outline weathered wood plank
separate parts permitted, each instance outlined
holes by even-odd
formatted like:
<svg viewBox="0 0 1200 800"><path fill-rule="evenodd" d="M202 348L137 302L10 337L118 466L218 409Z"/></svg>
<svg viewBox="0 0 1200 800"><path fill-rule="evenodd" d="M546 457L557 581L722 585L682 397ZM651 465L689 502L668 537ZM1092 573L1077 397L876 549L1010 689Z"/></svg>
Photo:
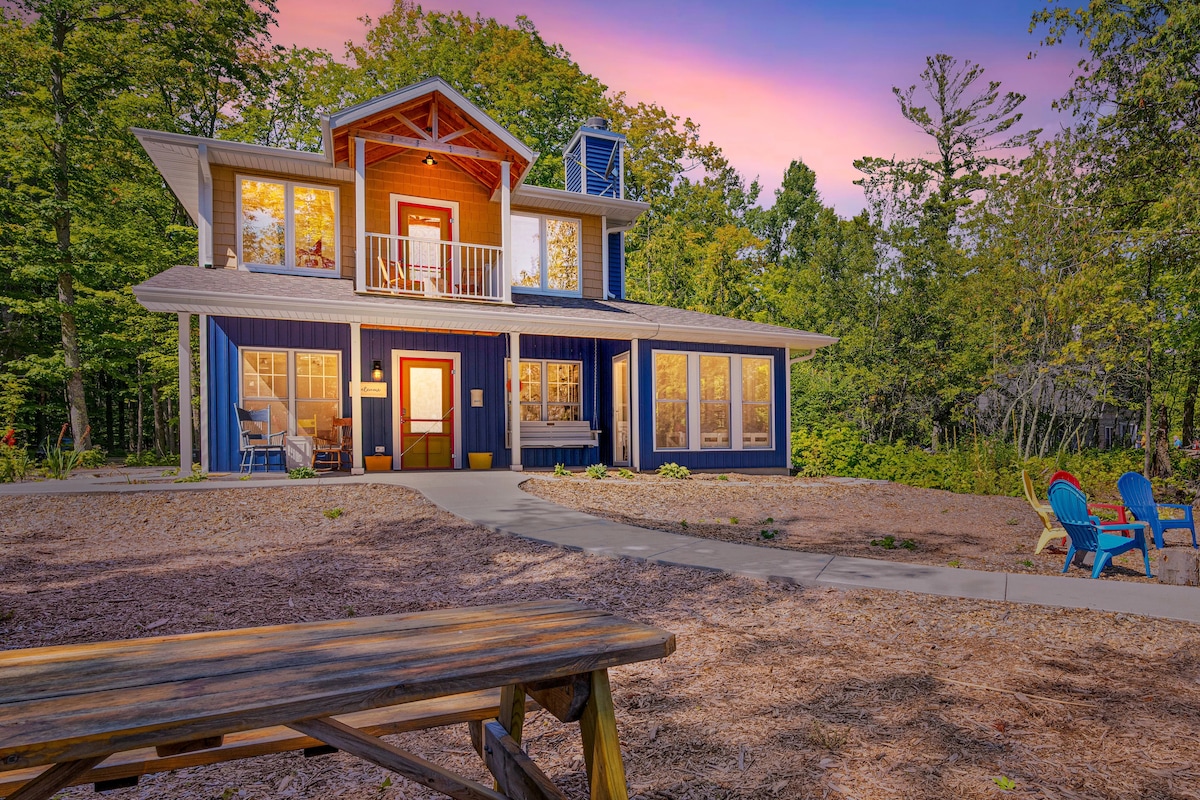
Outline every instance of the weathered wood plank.
<svg viewBox="0 0 1200 800"><path fill-rule="evenodd" d="M503 795L483 785L457 775L433 763L330 719L312 719L293 723L291 727L346 752L395 772L407 778L458 800L510 800Z"/></svg>
<svg viewBox="0 0 1200 800"><path fill-rule="evenodd" d="M68 786L78 778L104 759L102 755L54 765L9 796L8 800L47 800L64 787Z"/></svg>
<svg viewBox="0 0 1200 800"><path fill-rule="evenodd" d="M154 748L143 748L117 753L105 759L103 763L75 779L72 784L97 783L271 754L327 746L317 740L282 725L268 728L229 734L220 748L159 758ZM482 720L495 718L499 711L500 689L482 691L359 712L338 717L340 721L373 736L380 736L463 723L479 725ZM0 773L0 797L4 797L45 771L44 766Z"/></svg>
<svg viewBox="0 0 1200 800"><path fill-rule="evenodd" d="M615 714L607 670L597 670L591 673L591 692L580 723L591 800L628 800L628 792L615 721Z"/></svg>
<svg viewBox="0 0 1200 800"><path fill-rule="evenodd" d="M587 701L590 696L590 675L585 673L569 676L565 679L523 685L524 690L543 708L565 723L577 722L581 717Z"/></svg>
<svg viewBox="0 0 1200 800"><path fill-rule="evenodd" d="M224 740L223 736L217 735L156 746L155 751L157 756L161 758L192 752L220 748Z"/></svg>
<svg viewBox="0 0 1200 800"><path fill-rule="evenodd" d="M662 657L673 651L673 637L650 628L609 630L601 617L559 633L523 641L518 635L502 643L491 642L486 650L422 653L414 659L384 654L351 664L323 663L301 670L282 669L276 674L244 674L0 706L0 721L6 716L26 721L19 729L0 726L0 761L12 768L70 760L99 752L111 752L269 726L315 715L343 713L501 685L554 678L579 671Z"/></svg>
<svg viewBox="0 0 1200 800"><path fill-rule="evenodd" d="M502 793L513 800L567 800L565 796L519 746L517 742L498 721L490 721L483 724L484 747L484 760L494 777Z"/></svg>

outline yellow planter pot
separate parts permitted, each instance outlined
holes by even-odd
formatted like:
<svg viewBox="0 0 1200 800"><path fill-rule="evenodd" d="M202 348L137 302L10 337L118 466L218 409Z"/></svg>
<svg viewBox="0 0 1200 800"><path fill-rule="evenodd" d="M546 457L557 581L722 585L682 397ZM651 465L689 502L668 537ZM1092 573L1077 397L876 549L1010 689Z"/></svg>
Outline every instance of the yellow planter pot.
<svg viewBox="0 0 1200 800"><path fill-rule="evenodd" d="M468 454L469 467L473 470L489 470L492 468L493 454L489 452L472 452Z"/></svg>
<svg viewBox="0 0 1200 800"><path fill-rule="evenodd" d="M392 467L392 457L389 455L367 455L364 458L366 472L374 472L391 471Z"/></svg>

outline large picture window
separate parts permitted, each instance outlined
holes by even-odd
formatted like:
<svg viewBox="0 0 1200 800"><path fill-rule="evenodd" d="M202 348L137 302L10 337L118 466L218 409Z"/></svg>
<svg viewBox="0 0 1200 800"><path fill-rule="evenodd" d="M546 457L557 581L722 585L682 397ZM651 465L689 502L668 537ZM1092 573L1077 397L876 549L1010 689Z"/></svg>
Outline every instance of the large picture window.
<svg viewBox="0 0 1200 800"><path fill-rule="evenodd" d="M654 446L656 450L745 449L770 449L773 445L773 361L772 357L728 354L655 351L653 358L654 402Z"/></svg>
<svg viewBox="0 0 1200 800"><path fill-rule="evenodd" d="M521 359L520 365L520 404L522 421L576 421L582 419L582 363L572 362ZM505 361L505 375L509 374L509 361ZM511 409L511 391L507 401ZM506 421L511 419L511 414L506 414Z"/></svg>
<svg viewBox="0 0 1200 800"><path fill-rule="evenodd" d="M581 224L579 220L537 215L515 214L511 214L512 244L512 286L518 290L579 294L581 278Z"/></svg>
<svg viewBox="0 0 1200 800"><path fill-rule="evenodd" d="M282 431L292 435L334 439L333 419L341 416L341 386L340 355L335 352L318 352L291 350L258 350L242 349L241 354L241 407L250 410L269 408L271 412L270 429L274 432Z"/></svg>
<svg viewBox="0 0 1200 800"><path fill-rule="evenodd" d="M249 268L267 271L293 271L311 274L338 274L337 233L337 188L245 177L239 177L237 212L240 262Z"/></svg>

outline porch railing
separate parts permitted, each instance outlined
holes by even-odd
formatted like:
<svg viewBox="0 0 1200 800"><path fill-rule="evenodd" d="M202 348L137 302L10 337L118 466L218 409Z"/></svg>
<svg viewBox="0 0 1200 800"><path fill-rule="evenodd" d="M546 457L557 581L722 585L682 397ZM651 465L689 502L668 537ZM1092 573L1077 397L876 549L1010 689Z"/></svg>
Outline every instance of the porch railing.
<svg viewBox="0 0 1200 800"><path fill-rule="evenodd" d="M367 253L365 292L382 294L490 301L503 301L504 275L501 247L367 232L365 236Z"/></svg>

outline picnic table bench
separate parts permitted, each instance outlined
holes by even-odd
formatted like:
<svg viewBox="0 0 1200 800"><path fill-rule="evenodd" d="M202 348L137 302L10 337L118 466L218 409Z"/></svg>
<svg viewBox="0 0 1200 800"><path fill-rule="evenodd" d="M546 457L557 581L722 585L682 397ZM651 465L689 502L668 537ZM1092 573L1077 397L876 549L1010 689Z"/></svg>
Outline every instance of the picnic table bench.
<svg viewBox="0 0 1200 800"><path fill-rule="evenodd" d="M579 722L591 795L594 800L626 800L627 792L607 671L609 667L668 656L674 649L673 634L566 601L531 602L0 652L0 795L12 800L45 800L66 786L93 782L99 790L134 784L139 775L283 751L305 749L306 755L341 750L384 767L449 796L466 800L545 800L564 797L518 746L529 698L564 722ZM495 778L497 790L467 779L376 738L385 734L467 722L473 744Z"/></svg>

